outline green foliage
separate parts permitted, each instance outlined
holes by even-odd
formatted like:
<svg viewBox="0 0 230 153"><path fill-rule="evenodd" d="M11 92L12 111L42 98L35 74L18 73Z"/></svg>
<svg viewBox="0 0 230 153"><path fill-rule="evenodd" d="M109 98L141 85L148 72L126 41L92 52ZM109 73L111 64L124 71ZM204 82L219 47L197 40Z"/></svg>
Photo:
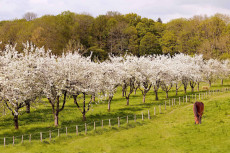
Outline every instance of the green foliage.
<svg viewBox="0 0 230 153"><path fill-rule="evenodd" d="M111 53L117 55L124 55L128 50L128 52L138 56L145 54L161 53L161 47L163 53L174 54L180 52L192 55L198 53L203 54L205 58L223 58L225 55L230 53L230 18L228 15L218 14L210 17L204 16L195 16L189 19L181 18L172 20L167 23L163 23L160 17L156 21L147 18L143 18L137 14L133 13L122 15L121 13L114 11L110 11L105 14L94 17L88 14L78 14L69 11L65 11L58 15L47 15L28 21L24 19L18 19L10 21L0 21L0 42L1 40L0 48L4 50L4 45L9 44L13 45L17 44L17 49L22 51L22 43L28 41L29 41L39 47L43 46L47 49L51 49L54 54L60 55L63 51L70 50L81 50L81 54L85 54L89 48L96 46L103 50L102 54L107 53L105 54ZM150 33L157 38L150 37L151 39L148 44L146 38L150 36ZM102 55L102 59L107 56ZM160 43L160 47L156 44Z"/></svg>
<svg viewBox="0 0 230 153"><path fill-rule="evenodd" d="M142 39L140 42L140 55L145 55L145 54L149 55L154 54L162 54L162 51L159 43L156 36L153 34L149 32L148 32Z"/></svg>

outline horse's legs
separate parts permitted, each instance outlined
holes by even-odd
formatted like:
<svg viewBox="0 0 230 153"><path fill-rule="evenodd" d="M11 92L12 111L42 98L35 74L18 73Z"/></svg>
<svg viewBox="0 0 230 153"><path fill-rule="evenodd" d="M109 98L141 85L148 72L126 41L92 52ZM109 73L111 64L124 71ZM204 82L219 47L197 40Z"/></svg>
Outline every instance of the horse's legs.
<svg viewBox="0 0 230 153"><path fill-rule="evenodd" d="M199 124L201 124L201 116L199 116Z"/></svg>

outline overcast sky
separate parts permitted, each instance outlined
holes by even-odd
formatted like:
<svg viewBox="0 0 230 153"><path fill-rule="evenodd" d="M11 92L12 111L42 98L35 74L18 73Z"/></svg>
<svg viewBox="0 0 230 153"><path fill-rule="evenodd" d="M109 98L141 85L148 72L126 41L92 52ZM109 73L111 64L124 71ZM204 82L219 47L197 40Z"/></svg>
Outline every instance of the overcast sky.
<svg viewBox="0 0 230 153"><path fill-rule="evenodd" d="M123 14L132 13L136 13L140 16L150 18L155 20L159 17L164 21L162 22L167 22L173 19L182 17L189 18L195 15L206 15L210 16L216 13L229 14L230 16L230 0L0 0L0 20L10 20L18 18L19 20L27 12L32 12L36 13L39 17L46 14L51 14L56 15L68 10L72 12L79 13L88 13L95 17L102 14L106 14L107 11L117 11Z"/></svg>

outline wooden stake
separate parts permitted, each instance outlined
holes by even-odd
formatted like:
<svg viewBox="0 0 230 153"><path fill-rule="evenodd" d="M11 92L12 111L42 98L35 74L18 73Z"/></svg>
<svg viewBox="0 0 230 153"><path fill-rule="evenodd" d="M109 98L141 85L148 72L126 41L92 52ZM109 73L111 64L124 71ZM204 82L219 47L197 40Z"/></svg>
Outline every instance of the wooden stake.
<svg viewBox="0 0 230 153"><path fill-rule="evenodd" d="M148 119L150 119L150 111L148 109Z"/></svg>
<svg viewBox="0 0 230 153"><path fill-rule="evenodd" d="M31 143L31 135L30 133L29 139L29 143Z"/></svg>
<svg viewBox="0 0 230 153"><path fill-rule="evenodd" d="M67 126L66 128L66 137L67 135Z"/></svg>
<svg viewBox="0 0 230 153"><path fill-rule="evenodd" d="M85 122L85 135L87 135L87 124Z"/></svg>
<svg viewBox="0 0 230 153"><path fill-rule="evenodd" d="M111 122L109 118L109 127L111 127Z"/></svg>
<svg viewBox="0 0 230 153"><path fill-rule="evenodd" d="M22 139L21 143L23 144L23 136L22 134Z"/></svg>
<svg viewBox="0 0 230 153"><path fill-rule="evenodd" d="M142 111L142 122L144 120L144 116Z"/></svg>
<svg viewBox="0 0 230 153"><path fill-rule="evenodd" d="M118 116L118 129L120 126L120 120Z"/></svg>
<svg viewBox="0 0 230 153"><path fill-rule="evenodd" d="M78 125L76 125L76 134L78 137Z"/></svg>
<svg viewBox="0 0 230 153"><path fill-rule="evenodd" d="M59 128L58 130L58 137L60 137Z"/></svg>
<svg viewBox="0 0 230 153"><path fill-rule="evenodd" d="M13 147L15 143L15 139L13 135Z"/></svg>
<svg viewBox="0 0 230 153"><path fill-rule="evenodd" d="M51 143L51 130L49 130L49 139Z"/></svg>
<svg viewBox="0 0 230 153"><path fill-rule="evenodd" d="M42 143L42 132L40 132L40 140Z"/></svg>

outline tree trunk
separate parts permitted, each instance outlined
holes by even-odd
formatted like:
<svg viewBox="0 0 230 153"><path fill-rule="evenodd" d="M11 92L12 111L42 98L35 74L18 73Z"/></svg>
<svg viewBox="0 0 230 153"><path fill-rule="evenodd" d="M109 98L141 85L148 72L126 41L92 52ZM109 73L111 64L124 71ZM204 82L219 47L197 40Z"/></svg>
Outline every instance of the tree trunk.
<svg viewBox="0 0 230 153"><path fill-rule="evenodd" d="M166 91L166 98L168 98L168 91Z"/></svg>
<svg viewBox="0 0 230 153"><path fill-rule="evenodd" d="M157 90L154 90L155 94L155 100L159 100L158 95L158 94Z"/></svg>
<svg viewBox="0 0 230 153"><path fill-rule="evenodd" d="M19 129L18 120L18 115L14 115L14 119L15 129L18 130Z"/></svg>
<svg viewBox="0 0 230 153"><path fill-rule="evenodd" d="M82 111L83 117L83 121L86 121L86 115L85 117L86 112L85 107L85 93L83 93L83 113Z"/></svg>
<svg viewBox="0 0 230 153"><path fill-rule="evenodd" d="M57 128L58 124L58 113L55 113L54 118L54 124Z"/></svg>
<svg viewBox="0 0 230 153"><path fill-rule="evenodd" d="M192 85L191 89L193 93L194 91L194 87Z"/></svg>
<svg viewBox="0 0 230 153"><path fill-rule="evenodd" d="M223 85L223 79L221 79L221 85Z"/></svg>
<svg viewBox="0 0 230 153"><path fill-rule="evenodd" d="M30 102L26 102L26 113L30 113Z"/></svg>
<svg viewBox="0 0 230 153"><path fill-rule="evenodd" d="M184 88L184 93L186 94L187 87L185 85Z"/></svg>
<svg viewBox="0 0 230 153"><path fill-rule="evenodd" d="M134 89L134 94L136 95L137 88Z"/></svg>
<svg viewBox="0 0 230 153"><path fill-rule="evenodd" d="M129 97L130 96L126 97L127 102L127 106L129 106Z"/></svg>
<svg viewBox="0 0 230 153"><path fill-rule="evenodd" d="M178 87L177 89L178 85L176 83L176 95L178 95Z"/></svg>
<svg viewBox="0 0 230 153"><path fill-rule="evenodd" d="M113 97L114 96L109 96L108 105L108 112L110 112L111 108L111 101Z"/></svg>
<svg viewBox="0 0 230 153"><path fill-rule="evenodd" d="M146 95L144 92L143 97L143 103L145 103L145 99Z"/></svg>
<svg viewBox="0 0 230 153"><path fill-rule="evenodd" d="M211 87L211 80L209 80L209 87Z"/></svg>

